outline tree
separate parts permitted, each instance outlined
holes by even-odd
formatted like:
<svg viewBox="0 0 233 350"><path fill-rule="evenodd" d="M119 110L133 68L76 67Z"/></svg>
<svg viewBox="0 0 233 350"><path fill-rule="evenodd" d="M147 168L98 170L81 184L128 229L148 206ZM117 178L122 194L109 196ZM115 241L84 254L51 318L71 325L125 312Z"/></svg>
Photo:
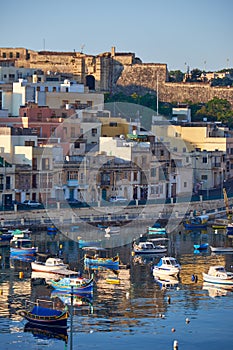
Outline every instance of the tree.
<svg viewBox="0 0 233 350"><path fill-rule="evenodd" d="M214 120L223 122L224 123L228 124L229 128L233 126L233 112L231 108L231 105L229 101L225 99L222 99L215 97L212 100L208 101L206 105L202 106L196 113L196 116L206 117L210 120Z"/></svg>
<svg viewBox="0 0 233 350"><path fill-rule="evenodd" d="M179 70L173 70L175 71L170 71L169 74L169 81L174 82L182 82L184 77L184 73L183 73Z"/></svg>

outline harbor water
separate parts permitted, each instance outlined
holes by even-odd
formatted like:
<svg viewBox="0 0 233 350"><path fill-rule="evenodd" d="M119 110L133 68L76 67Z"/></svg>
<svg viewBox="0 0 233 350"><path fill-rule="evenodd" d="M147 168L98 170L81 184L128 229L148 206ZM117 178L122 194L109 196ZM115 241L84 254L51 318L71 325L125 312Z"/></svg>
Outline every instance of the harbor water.
<svg viewBox="0 0 233 350"><path fill-rule="evenodd" d="M110 284L106 282L107 276L113 275L113 271L94 271L94 277L95 283L93 297L84 299L75 296L72 305L49 286L44 278L33 277L29 258L27 261L10 258L10 247L0 247L1 269L0 290L1 294L0 305L0 322L1 350L76 349L106 349L111 350L131 348L137 350L147 348L161 350L178 348L184 350L233 349L232 328L233 302L233 295L232 291L204 283L202 277L202 272L207 272L210 265L224 265L228 271L233 271L233 254L212 254L209 248L202 252L194 251L193 245L201 242L205 242L215 246L224 245L232 246L232 238L227 236L223 230L215 231L209 228L205 231L186 231L181 228L169 233L168 254L177 258L181 265L180 280L175 284L167 282L162 284L154 280L152 273L153 264L158 261L159 255L138 257L132 254L132 242L133 232L129 241L124 237L108 237L109 248L108 253L113 256L119 253L121 265L119 274L120 284ZM67 304L70 311L70 316L68 322L68 331L66 335L52 332L44 332L33 329L27 329L27 322L17 313L25 307L25 300L34 301L38 298L52 300L59 306ZM84 274L88 273L84 268L83 263L84 251L79 247L79 243L62 234L50 235L45 232L38 232L30 236L41 254L60 255L70 268ZM84 237L83 232L79 230L78 235ZM109 244L112 239L114 244Z"/></svg>

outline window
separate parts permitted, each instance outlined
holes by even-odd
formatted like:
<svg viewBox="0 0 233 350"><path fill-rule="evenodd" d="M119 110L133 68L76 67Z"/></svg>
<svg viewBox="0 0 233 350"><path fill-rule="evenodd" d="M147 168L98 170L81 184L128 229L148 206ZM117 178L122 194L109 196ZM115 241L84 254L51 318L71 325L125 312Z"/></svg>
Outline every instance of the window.
<svg viewBox="0 0 233 350"><path fill-rule="evenodd" d="M13 52L10 52L9 57L12 58L13 58Z"/></svg>
<svg viewBox="0 0 233 350"><path fill-rule="evenodd" d="M156 168L151 168L151 177L156 177Z"/></svg>
<svg viewBox="0 0 233 350"><path fill-rule="evenodd" d="M43 158L42 161L42 170L48 170L49 168L49 158Z"/></svg>
<svg viewBox="0 0 233 350"><path fill-rule="evenodd" d="M187 182L184 182L184 188L187 188Z"/></svg>
<svg viewBox="0 0 233 350"><path fill-rule="evenodd" d="M16 58L20 58L20 53L18 52L16 52Z"/></svg>
<svg viewBox="0 0 233 350"><path fill-rule="evenodd" d="M202 175L201 178L203 180L208 180L208 175Z"/></svg>
<svg viewBox="0 0 233 350"><path fill-rule="evenodd" d="M37 121L42 121L42 113L38 113L37 116Z"/></svg>
<svg viewBox="0 0 233 350"><path fill-rule="evenodd" d="M138 172L134 172L133 175L133 181L137 181L137 176L138 178L137 173Z"/></svg>
<svg viewBox="0 0 233 350"><path fill-rule="evenodd" d="M147 157L143 156L142 159L142 166L146 166Z"/></svg>
<svg viewBox="0 0 233 350"><path fill-rule="evenodd" d="M73 179L77 180L78 178L78 171L69 171L67 174L67 180L72 180Z"/></svg>
<svg viewBox="0 0 233 350"><path fill-rule="evenodd" d="M117 127L117 122L110 122L109 125L111 127Z"/></svg>
<svg viewBox="0 0 233 350"><path fill-rule="evenodd" d="M163 157L164 155L164 150L160 150L160 156Z"/></svg>
<svg viewBox="0 0 233 350"><path fill-rule="evenodd" d="M208 162L208 157L203 157L202 160L203 163L207 164Z"/></svg>
<svg viewBox="0 0 233 350"><path fill-rule="evenodd" d="M35 146L35 142L33 141L25 141L25 146L29 146L34 147Z"/></svg>
<svg viewBox="0 0 233 350"><path fill-rule="evenodd" d="M93 137L97 135L97 128L92 128L92 135Z"/></svg>
<svg viewBox="0 0 233 350"><path fill-rule="evenodd" d="M37 158L33 158L32 161L32 168L33 170L37 170Z"/></svg>
<svg viewBox="0 0 233 350"><path fill-rule="evenodd" d="M75 127L71 127L71 138L74 138L75 136Z"/></svg>
<svg viewBox="0 0 233 350"><path fill-rule="evenodd" d="M5 58L7 57L6 52L3 52L2 57Z"/></svg>
<svg viewBox="0 0 233 350"><path fill-rule="evenodd" d="M11 184L11 177L10 176L6 176L6 190L8 190L12 187L10 186Z"/></svg>

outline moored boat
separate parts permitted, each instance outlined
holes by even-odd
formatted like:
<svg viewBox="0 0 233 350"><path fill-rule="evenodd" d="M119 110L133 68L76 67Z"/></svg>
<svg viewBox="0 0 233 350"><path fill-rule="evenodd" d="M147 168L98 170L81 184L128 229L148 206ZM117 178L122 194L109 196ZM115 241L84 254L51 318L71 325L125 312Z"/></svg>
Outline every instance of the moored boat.
<svg viewBox="0 0 233 350"><path fill-rule="evenodd" d="M209 216L207 215L201 215L197 216L191 217L187 219L183 222L185 229L200 229L207 228Z"/></svg>
<svg viewBox="0 0 233 350"><path fill-rule="evenodd" d="M63 262L62 259L58 258L49 258L45 261L47 262L43 262L37 261L31 262L31 265L32 271L47 273L55 273L59 275L66 275L77 274L77 272L73 271L68 269L68 265Z"/></svg>
<svg viewBox="0 0 233 350"><path fill-rule="evenodd" d="M203 277L203 281L216 284L233 285L233 274L232 272L228 272L226 271L224 266L218 265L216 266L211 266L209 269L208 273L202 273Z"/></svg>
<svg viewBox="0 0 233 350"><path fill-rule="evenodd" d="M114 257L109 257L103 258L105 257L99 257L91 256L87 254L85 254L84 259L84 265L88 266L86 267L91 267L93 266L98 268L99 267L103 267L112 269L117 270L119 269L119 257L118 255Z"/></svg>
<svg viewBox="0 0 233 350"><path fill-rule="evenodd" d="M215 253L228 253L232 252L233 254L233 247L222 247L220 246L216 247L210 246L211 251Z"/></svg>
<svg viewBox="0 0 233 350"><path fill-rule="evenodd" d="M162 257L158 263L159 264L154 265L153 270L153 276L156 277L161 276L159 275L174 276L178 276L180 272L181 268L181 267L178 261L173 257Z"/></svg>
<svg viewBox="0 0 233 350"><path fill-rule="evenodd" d="M159 244L155 245L152 241L146 241L144 242L139 242L138 244L134 243L133 248L133 252L136 254L162 254L166 252L167 251L167 247L164 245Z"/></svg>
<svg viewBox="0 0 233 350"><path fill-rule="evenodd" d="M64 292L81 294L79 293L93 293L93 278L88 279L81 277L77 277L73 276L75 277L65 277L57 281L53 280L50 280L50 285L56 290Z"/></svg>
<svg viewBox="0 0 233 350"><path fill-rule="evenodd" d="M209 245L208 243L202 243L200 244L194 244L194 249L197 250L208 250L206 249L210 246Z"/></svg>
<svg viewBox="0 0 233 350"><path fill-rule="evenodd" d="M42 303L49 302L47 301L38 299L36 303L34 304L33 308L28 311L27 309L18 311L19 315L23 317L31 323L35 325L39 325L40 327L44 326L46 327L51 326L49 327L63 328L67 328L67 320L69 316L69 313L65 310L58 310L53 307L46 307L39 305Z"/></svg>
<svg viewBox="0 0 233 350"><path fill-rule="evenodd" d="M50 225L52 226L47 227L47 234L50 235L56 235L58 230L57 229L54 225Z"/></svg>
<svg viewBox="0 0 233 350"><path fill-rule="evenodd" d="M35 255L38 249L32 245L32 243L31 239L27 238L18 238L17 240L13 241L12 240L10 251L12 256L13 255Z"/></svg>
<svg viewBox="0 0 233 350"><path fill-rule="evenodd" d="M149 226L148 229L148 234L166 234L166 229L163 227L161 227L160 223L156 223L152 226Z"/></svg>

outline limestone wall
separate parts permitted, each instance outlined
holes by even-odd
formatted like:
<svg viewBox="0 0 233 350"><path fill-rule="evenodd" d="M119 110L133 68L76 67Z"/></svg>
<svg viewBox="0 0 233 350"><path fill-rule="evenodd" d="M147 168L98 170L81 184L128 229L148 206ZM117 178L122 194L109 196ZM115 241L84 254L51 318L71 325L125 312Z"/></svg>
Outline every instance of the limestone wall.
<svg viewBox="0 0 233 350"><path fill-rule="evenodd" d="M138 93L142 95L148 92L157 93L157 78L159 89L159 100L166 102L184 102L191 101L195 103L200 102L206 103L215 97L226 99L233 105L233 87L210 87L210 85L205 83L172 83L168 82L168 73L166 64L154 63L142 63L140 59L135 57L135 53L121 53L115 52L115 48L112 48L112 52L106 52L95 56L85 54L81 52L55 52L45 51L39 52L22 48L0 48L0 59L7 60L15 60L15 65L19 67L32 68L46 72L50 71L68 73L73 74L78 83L86 84L86 77L91 74L95 79L95 91L122 92L126 94Z"/></svg>

